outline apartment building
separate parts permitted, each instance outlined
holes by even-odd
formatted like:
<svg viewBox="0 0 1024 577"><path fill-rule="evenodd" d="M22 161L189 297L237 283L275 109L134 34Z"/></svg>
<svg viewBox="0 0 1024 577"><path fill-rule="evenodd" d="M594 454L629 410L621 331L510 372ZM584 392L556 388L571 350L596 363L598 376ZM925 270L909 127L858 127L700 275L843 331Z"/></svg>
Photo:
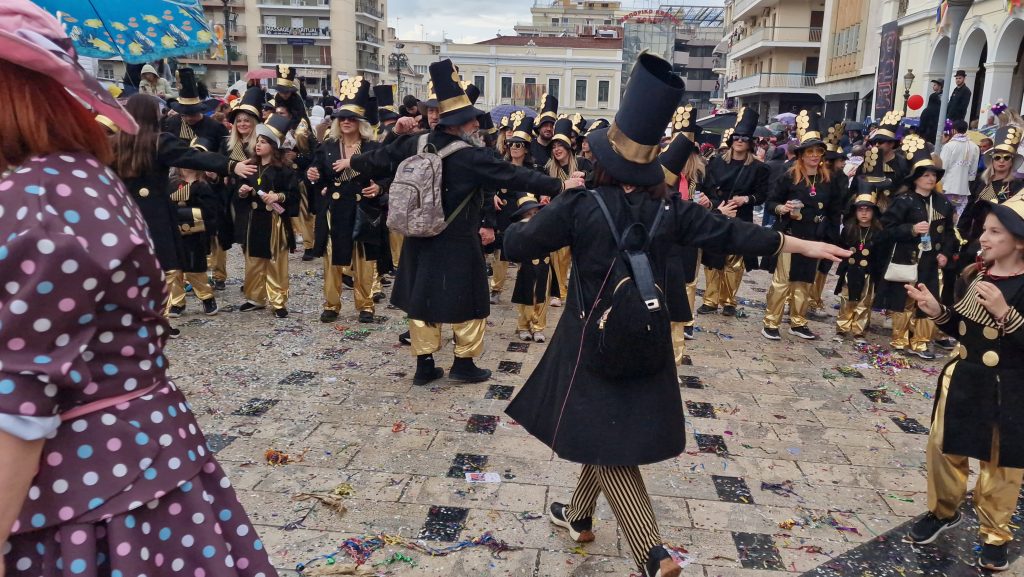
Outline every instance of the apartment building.
<svg viewBox="0 0 1024 577"><path fill-rule="evenodd" d="M388 36L386 44L386 52L390 54L385 82L398 87L399 98L407 94L415 95L420 99L426 99L428 90L429 74L428 70L430 63L437 61L441 50L441 42L418 40L400 39L396 37L394 28L388 28ZM398 62L402 62L401 75L398 74Z"/></svg>
<svg viewBox="0 0 1024 577"><path fill-rule="evenodd" d="M715 68L721 65L722 57L714 55L716 47L721 41L724 34L724 11L723 7L680 5L662 5L660 9L663 13L672 15L678 23L675 29L674 51L672 59L674 69L686 82L686 91L683 97L684 103L691 104L696 108L699 117L708 115L716 108L715 101L721 95L721 84L719 72Z"/></svg>
<svg viewBox="0 0 1024 577"><path fill-rule="evenodd" d="M851 119L862 119L871 115L880 45L878 30L882 20L882 11L878 2L867 0L825 0L825 17L822 29L820 63L816 84L824 101L824 115L828 120Z"/></svg>
<svg viewBox="0 0 1024 577"><path fill-rule="evenodd" d="M602 35L617 36L614 30L619 24L618 20L621 10L621 3L617 1L567 0L535 0L531 10L532 21L528 23L520 22L513 27L517 35L524 36L593 36Z"/></svg>

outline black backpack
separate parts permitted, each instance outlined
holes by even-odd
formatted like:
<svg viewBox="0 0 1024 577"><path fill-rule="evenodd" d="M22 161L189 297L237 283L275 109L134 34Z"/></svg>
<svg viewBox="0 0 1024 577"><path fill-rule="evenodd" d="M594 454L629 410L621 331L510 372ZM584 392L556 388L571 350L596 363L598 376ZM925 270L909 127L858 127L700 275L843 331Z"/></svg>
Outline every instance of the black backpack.
<svg viewBox="0 0 1024 577"><path fill-rule="evenodd" d="M668 206L662 201L650 229L635 220L620 233L601 195L592 189L592 194L604 215L618 248L598 296L584 317L585 345L589 350L586 362L592 371L611 380L651 376L664 370L672 362L671 325L663 291L656 285L648 253L651 241ZM581 310L587 311L578 274L574 274Z"/></svg>

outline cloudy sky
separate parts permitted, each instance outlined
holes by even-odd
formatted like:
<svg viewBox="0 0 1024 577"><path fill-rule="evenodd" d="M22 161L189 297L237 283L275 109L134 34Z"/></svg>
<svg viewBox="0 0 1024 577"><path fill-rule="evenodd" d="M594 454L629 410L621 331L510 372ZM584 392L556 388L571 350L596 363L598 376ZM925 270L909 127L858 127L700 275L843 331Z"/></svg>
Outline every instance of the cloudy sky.
<svg viewBox="0 0 1024 577"><path fill-rule="evenodd" d="M513 25L518 21L529 22L531 18L529 10L535 0L388 0L388 25L396 28L400 39L423 39L440 41L443 34L456 43L470 43L488 39L500 33L504 35L514 35Z"/></svg>

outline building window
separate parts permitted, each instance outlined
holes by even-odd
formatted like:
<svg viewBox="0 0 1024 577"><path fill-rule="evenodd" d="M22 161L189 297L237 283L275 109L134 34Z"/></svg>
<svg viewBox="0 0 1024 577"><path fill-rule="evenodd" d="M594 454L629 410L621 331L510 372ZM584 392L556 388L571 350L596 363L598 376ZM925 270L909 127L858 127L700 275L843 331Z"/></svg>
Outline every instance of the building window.
<svg viewBox="0 0 1024 577"><path fill-rule="evenodd" d="M428 66L426 65L414 65L414 71L418 74L428 74Z"/></svg>
<svg viewBox="0 0 1024 577"><path fill-rule="evenodd" d="M474 76L473 84L476 86L482 96L485 92L485 77L481 75Z"/></svg>
<svg viewBox="0 0 1024 577"><path fill-rule="evenodd" d="M583 79L577 79L575 83L575 99L577 103L585 103L587 99L587 80Z"/></svg>
<svg viewBox="0 0 1024 577"><path fill-rule="evenodd" d="M440 46L438 45L432 45L431 48L431 54L436 55L440 54Z"/></svg>
<svg viewBox="0 0 1024 577"><path fill-rule="evenodd" d="M512 78L507 76L501 78L501 98L505 99L508 98L512 98L512 84L513 86Z"/></svg>
<svg viewBox="0 0 1024 577"><path fill-rule="evenodd" d="M114 80L114 69L112 64L108 63L103 63L101 62L98 67L97 75L99 79L110 80Z"/></svg>
<svg viewBox="0 0 1024 577"><path fill-rule="evenodd" d="M559 19L557 18L553 18L551 19L551 23L553 26L557 26L559 23Z"/></svg>
<svg viewBox="0 0 1024 577"><path fill-rule="evenodd" d="M548 81L548 88L547 93L556 98L560 98L560 79L556 78L549 78Z"/></svg>
<svg viewBox="0 0 1024 577"><path fill-rule="evenodd" d="M268 16L264 15L263 18L263 25L267 27L277 27L277 16Z"/></svg>
<svg viewBox="0 0 1024 577"><path fill-rule="evenodd" d="M271 44L264 44L263 47L263 51L264 57L263 61L269 63L277 63L278 61L277 50L278 46Z"/></svg>
<svg viewBox="0 0 1024 577"><path fill-rule="evenodd" d="M610 81L606 80L599 80L598 85L598 101L599 105L607 106L609 101L610 85Z"/></svg>

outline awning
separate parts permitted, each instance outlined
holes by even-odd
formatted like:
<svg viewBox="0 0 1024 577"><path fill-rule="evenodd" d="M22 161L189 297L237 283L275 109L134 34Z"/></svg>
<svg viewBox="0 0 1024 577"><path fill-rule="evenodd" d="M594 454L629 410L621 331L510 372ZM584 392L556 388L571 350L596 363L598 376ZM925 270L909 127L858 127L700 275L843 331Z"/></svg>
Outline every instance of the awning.
<svg viewBox="0 0 1024 577"><path fill-rule="evenodd" d="M734 126L736 122L737 113L733 112L729 112L716 115L708 116L697 120L697 124L705 131L720 134L725 130Z"/></svg>
<svg viewBox="0 0 1024 577"><path fill-rule="evenodd" d="M849 101L856 100L860 97L858 92L846 92L844 93L839 93L825 96L824 100L826 102Z"/></svg>

